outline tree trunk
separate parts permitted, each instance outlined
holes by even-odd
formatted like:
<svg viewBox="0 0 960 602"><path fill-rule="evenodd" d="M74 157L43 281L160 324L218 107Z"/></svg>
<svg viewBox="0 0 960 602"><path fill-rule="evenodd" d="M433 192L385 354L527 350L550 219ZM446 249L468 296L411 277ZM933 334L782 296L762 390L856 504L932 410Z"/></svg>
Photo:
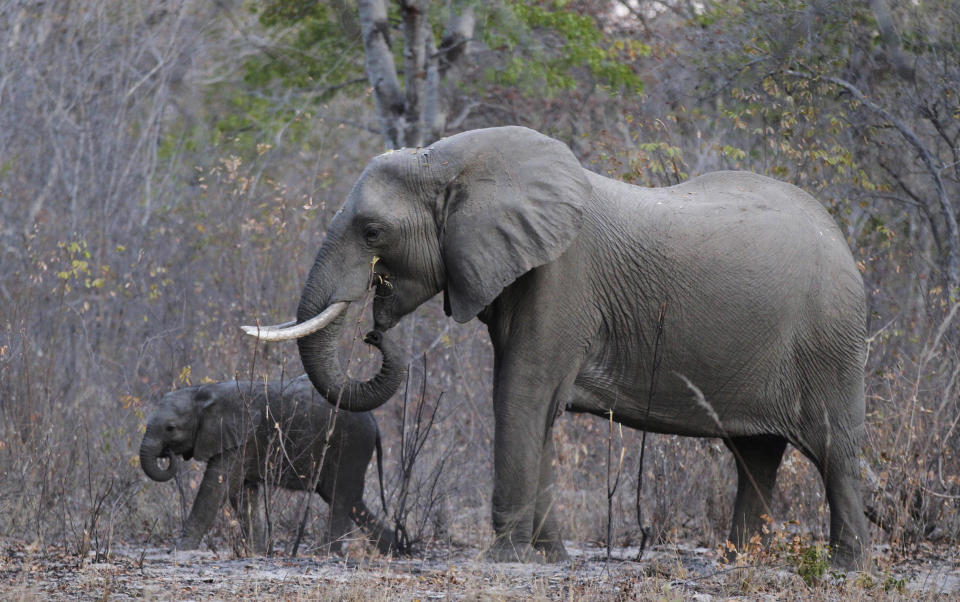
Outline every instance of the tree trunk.
<svg viewBox="0 0 960 602"><path fill-rule="evenodd" d="M444 134L445 118L440 91L443 75L454 62L467 54L466 49L473 32L475 20L470 6L452 8L441 43L439 52L427 16L428 0L400 0L404 41L404 90L400 87L398 74L391 49L390 27L385 0L358 0L358 11L364 50L367 77L372 87L375 105L381 126L381 132L388 148L417 147L428 144Z"/></svg>

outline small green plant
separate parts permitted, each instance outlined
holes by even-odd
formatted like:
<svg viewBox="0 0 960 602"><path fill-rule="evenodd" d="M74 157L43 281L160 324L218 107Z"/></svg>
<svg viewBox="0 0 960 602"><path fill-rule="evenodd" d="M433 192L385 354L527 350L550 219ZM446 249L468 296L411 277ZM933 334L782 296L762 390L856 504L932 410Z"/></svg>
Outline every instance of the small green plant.
<svg viewBox="0 0 960 602"><path fill-rule="evenodd" d="M820 544L812 544L798 536L793 539L788 549L787 558L798 574L806 584L810 585L823 578L829 568L829 560L830 554L828 548Z"/></svg>
<svg viewBox="0 0 960 602"><path fill-rule="evenodd" d="M892 592L903 593L906 587L906 579L897 577L896 575L888 574L885 578L882 585L884 592Z"/></svg>

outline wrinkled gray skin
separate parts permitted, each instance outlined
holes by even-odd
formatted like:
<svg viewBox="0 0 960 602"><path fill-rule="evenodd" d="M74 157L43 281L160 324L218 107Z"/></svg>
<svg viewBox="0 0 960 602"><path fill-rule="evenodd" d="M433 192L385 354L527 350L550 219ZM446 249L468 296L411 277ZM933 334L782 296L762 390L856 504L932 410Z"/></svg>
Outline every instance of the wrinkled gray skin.
<svg viewBox="0 0 960 602"><path fill-rule="evenodd" d="M175 455L207 462L206 470L177 548L195 549L212 524L225 499L229 499L254 550L262 554L267 549L258 486L265 481L267 457L271 462L270 482L289 489L308 490L322 453L329 424L334 414L334 406L321 399L305 376L285 383L269 382L229 381L182 388L164 396L149 419L140 452L141 466L147 475L157 481L169 480L176 471ZM395 550L393 533L373 517L363 500L365 473L375 447L379 448L379 435L373 414L342 412L338 413L316 490L331 507L326 536L330 551L339 553L352 521L363 530L384 554ZM282 451L278 451L276 423L283 434ZM158 464L158 458L168 456L171 464L165 469Z"/></svg>
<svg viewBox="0 0 960 602"><path fill-rule="evenodd" d="M496 537L488 556L501 561L567 558L552 501L554 453L552 426L562 408L612 417L626 425L656 432L723 439L738 461L738 486L730 539L739 548L760 529L787 442L811 459L823 477L831 513L830 539L835 567L864 567L869 537L859 492L858 452L864 428L865 301L861 278L839 229L816 199L791 185L746 172L714 172L670 188L646 189L609 179L585 170L564 144L523 127L472 130L417 150L404 149L372 159L332 222L310 273L297 312L302 323L336 301L356 301L368 290L372 258L380 283L373 307L376 329L387 329L436 293L445 292L445 309L460 323L477 316L487 325L495 353L493 399L495 418L493 521ZM302 360L311 379L321 392L343 383L333 351L338 326L299 340ZM663 335L657 346L656 329L663 308Z"/></svg>

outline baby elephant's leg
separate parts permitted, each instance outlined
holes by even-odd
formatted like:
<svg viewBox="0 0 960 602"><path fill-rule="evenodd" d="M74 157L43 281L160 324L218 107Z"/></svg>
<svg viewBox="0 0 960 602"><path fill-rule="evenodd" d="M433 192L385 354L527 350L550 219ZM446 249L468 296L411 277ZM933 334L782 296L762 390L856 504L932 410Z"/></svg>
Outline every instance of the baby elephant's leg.
<svg viewBox="0 0 960 602"><path fill-rule="evenodd" d="M323 479L319 493L330 505L330 515L328 535L330 541L337 542L331 545L331 551L340 552L340 543L351 531L353 523L385 554L399 550L392 530L382 524L372 512L368 509L363 500L364 483L362 479L364 466L351 466L352 461L348 461L339 467L340 481L333 484L334 479ZM331 477L335 477L336 469L328 472Z"/></svg>
<svg viewBox="0 0 960 602"><path fill-rule="evenodd" d="M384 554L395 553L399 550L393 530L386 526L373 515L366 506L361 498L350 505L350 517L353 521L371 540L377 547L380 552Z"/></svg>
<svg viewBox="0 0 960 602"><path fill-rule="evenodd" d="M342 550L343 544L351 528L349 507L345 502L350 499L350 480L345 469L341 464L342 454L337 446L331 446L327 451L327 456L324 460L322 474L317 486L317 492L329 506L327 528L323 545L327 547L328 552L339 554Z"/></svg>
<svg viewBox="0 0 960 602"><path fill-rule="evenodd" d="M203 537L212 525L218 512L228 495L228 491L231 481L231 462L222 455L213 457L209 460L196 497L185 525L182 534L177 543L177 549L194 549L198 548Z"/></svg>
<svg viewBox="0 0 960 602"><path fill-rule="evenodd" d="M258 554L264 554L268 552L263 514L260 507L260 490L257 482L244 481L243 486L236 489L231 496L231 504L239 520L246 546Z"/></svg>

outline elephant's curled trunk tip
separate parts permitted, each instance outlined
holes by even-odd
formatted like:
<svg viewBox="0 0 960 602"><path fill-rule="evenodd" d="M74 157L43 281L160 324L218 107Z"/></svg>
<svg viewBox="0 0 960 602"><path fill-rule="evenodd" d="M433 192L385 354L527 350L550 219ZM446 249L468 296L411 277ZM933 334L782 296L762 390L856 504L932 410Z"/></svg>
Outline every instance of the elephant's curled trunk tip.
<svg viewBox="0 0 960 602"><path fill-rule="evenodd" d="M380 370L368 381L360 381L347 377L340 368L336 346L343 320L341 316L329 328L300 339L298 343L303 364L310 379L319 392L331 402L348 411L357 412L371 411L386 402L399 387L405 371L401 355L395 344L379 330L371 330L364 337L364 342L377 348L382 357Z"/></svg>
<svg viewBox="0 0 960 602"><path fill-rule="evenodd" d="M154 481L163 482L167 481L173 478L177 471L177 465L175 456L169 450L159 453L150 449L141 449L140 456L140 461L141 467L145 474ZM162 456L168 458L168 464L166 468L161 467L159 461Z"/></svg>

